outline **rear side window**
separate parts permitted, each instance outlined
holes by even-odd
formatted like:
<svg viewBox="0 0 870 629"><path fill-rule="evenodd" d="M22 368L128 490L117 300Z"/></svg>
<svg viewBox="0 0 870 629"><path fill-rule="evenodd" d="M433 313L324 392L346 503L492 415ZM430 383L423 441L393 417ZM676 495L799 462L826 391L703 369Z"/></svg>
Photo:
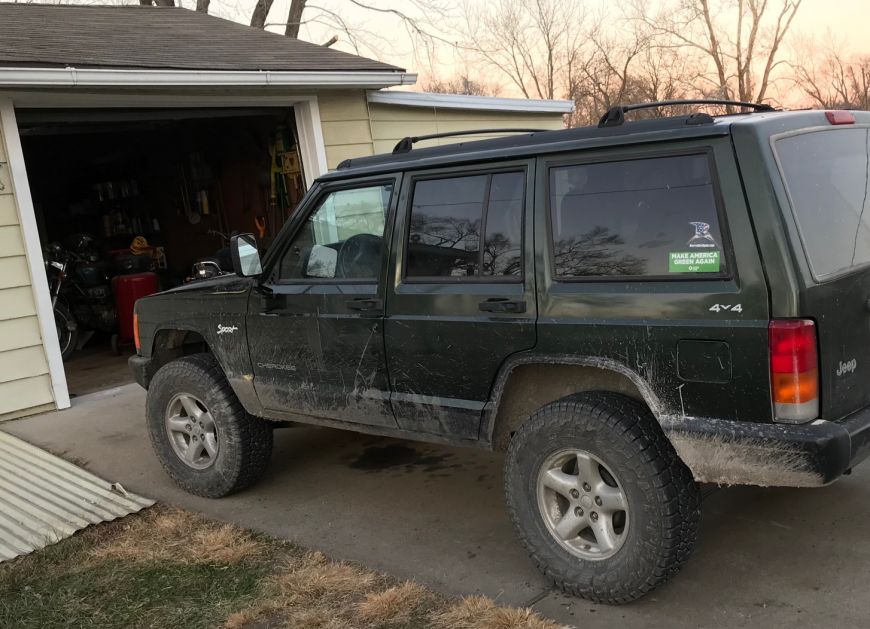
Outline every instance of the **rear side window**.
<svg viewBox="0 0 870 629"><path fill-rule="evenodd" d="M728 273L709 159L707 155L699 154L562 166L550 168L550 204L555 274L557 278L624 277L686 278L719 277Z"/></svg>
<svg viewBox="0 0 870 629"><path fill-rule="evenodd" d="M870 213L865 212L868 202L868 173L870 169L870 131L861 127L808 133L781 138L775 141L775 149L791 205L811 269L816 279L821 280L870 263Z"/></svg>
<svg viewBox="0 0 870 629"><path fill-rule="evenodd" d="M518 171L425 180L417 180L413 189L407 252L407 278L442 278L471 279L485 277L517 278L521 277L522 215L524 202L525 172Z"/></svg>

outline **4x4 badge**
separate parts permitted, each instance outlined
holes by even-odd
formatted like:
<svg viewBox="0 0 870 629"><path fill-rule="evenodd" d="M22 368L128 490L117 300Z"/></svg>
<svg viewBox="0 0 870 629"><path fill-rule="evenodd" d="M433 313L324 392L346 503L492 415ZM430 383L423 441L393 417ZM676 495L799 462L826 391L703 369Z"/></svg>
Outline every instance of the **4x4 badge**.
<svg viewBox="0 0 870 629"><path fill-rule="evenodd" d="M710 224L705 222L690 222L690 225L694 226L695 230L695 234L687 243L689 247L718 247L714 239L710 233Z"/></svg>

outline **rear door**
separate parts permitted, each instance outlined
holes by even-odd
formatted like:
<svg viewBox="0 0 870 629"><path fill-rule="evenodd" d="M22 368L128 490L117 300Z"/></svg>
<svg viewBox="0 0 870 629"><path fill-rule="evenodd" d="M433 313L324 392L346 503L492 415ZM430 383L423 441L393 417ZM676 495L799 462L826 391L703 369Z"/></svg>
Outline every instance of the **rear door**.
<svg viewBox="0 0 870 629"><path fill-rule="evenodd" d="M826 126L795 131L773 137L774 153L784 186L783 206L797 257L804 269L797 314L816 320L819 338L822 416L827 419L837 419L870 404L870 207L870 186L870 127L854 125L834 127Z"/></svg>
<svg viewBox="0 0 870 629"><path fill-rule="evenodd" d="M499 368L510 355L534 346L536 311L533 258L524 254L532 245L532 191L534 161L528 160L490 166L432 170L405 175L397 215L394 255L388 293L385 334L393 407L400 428L470 439L477 438L483 410Z"/></svg>

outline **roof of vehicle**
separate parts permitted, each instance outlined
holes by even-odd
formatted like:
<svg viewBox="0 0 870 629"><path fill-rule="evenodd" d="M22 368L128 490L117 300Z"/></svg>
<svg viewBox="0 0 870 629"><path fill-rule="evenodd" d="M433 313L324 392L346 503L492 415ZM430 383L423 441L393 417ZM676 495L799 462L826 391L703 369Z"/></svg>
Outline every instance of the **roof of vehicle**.
<svg viewBox="0 0 870 629"><path fill-rule="evenodd" d="M679 116L629 121L617 126L604 127L589 126L560 130L518 134L494 139L460 142L439 146L412 149L406 152L393 154L389 153L347 160L339 165L339 169L323 176L321 180L341 179L346 177L463 163L526 157L535 155L640 143L675 141L693 138L728 135L734 125L751 125L757 132L771 135L797 128L828 125L823 111L817 110L781 111L723 115L701 119L691 116ZM859 123L870 124L870 112L855 112Z"/></svg>

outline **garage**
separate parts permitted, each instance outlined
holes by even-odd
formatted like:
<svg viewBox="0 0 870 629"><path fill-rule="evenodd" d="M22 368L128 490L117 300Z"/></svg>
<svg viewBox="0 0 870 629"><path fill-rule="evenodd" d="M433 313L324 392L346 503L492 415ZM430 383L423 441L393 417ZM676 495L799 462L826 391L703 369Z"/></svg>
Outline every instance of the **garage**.
<svg viewBox="0 0 870 629"><path fill-rule="evenodd" d="M41 248L46 261L51 298L56 301L56 325L70 393L79 395L131 381L123 363L132 346L129 306L133 298L158 290L164 290L205 275L232 270L226 249L231 233L254 232L266 247L305 192L293 108L108 109L102 110L32 109L18 114L18 125Z"/></svg>
<svg viewBox="0 0 870 629"><path fill-rule="evenodd" d="M574 103L385 90L415 84L416 75L396 66L249 27L198 12L173 7L0 4L0 421L70 406L70 398L91 398L90 391L113 389L130 380L125 357L130 351L129 305L137 295L186 282L196 261L220 256L226 237L234 231L253 232L266 247L315 178L350 158L388 151L404 136L473 129L560 128ZM53 297L55 243L64 250L79 250L83 274L76 275L91 301L69 309L81 317L73 354L64 362Z"/></svg>

